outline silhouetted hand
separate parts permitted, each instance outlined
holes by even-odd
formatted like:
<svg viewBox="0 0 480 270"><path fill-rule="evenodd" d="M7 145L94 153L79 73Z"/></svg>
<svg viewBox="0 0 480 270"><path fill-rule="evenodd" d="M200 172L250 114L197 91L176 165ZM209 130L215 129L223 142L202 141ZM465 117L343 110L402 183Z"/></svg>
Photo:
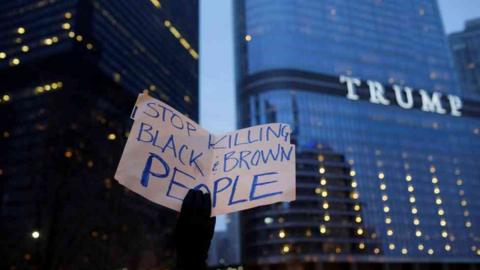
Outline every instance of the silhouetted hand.
<svg viewBox="0 0 480 270"><path fill-rule="evenodd" d="M177 257L177 268L180 270L199 270L206 269L206 261L208 257L208 252L211 240L213 236L216 218L211 216L211 199L209 194L204 194L199 190L189 190L183 202L182 207L175 230L175 234Z"/></svg>

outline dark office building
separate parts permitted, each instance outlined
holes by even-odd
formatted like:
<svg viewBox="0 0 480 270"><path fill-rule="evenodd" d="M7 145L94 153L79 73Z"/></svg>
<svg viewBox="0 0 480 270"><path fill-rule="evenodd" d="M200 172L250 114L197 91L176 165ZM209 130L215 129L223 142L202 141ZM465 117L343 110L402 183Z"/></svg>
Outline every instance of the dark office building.
<svg viewBox="0 0 480 270"><path fill-rule="evenodd" d="M449 35L450 48L452 52L455 66L459 80L461 89L464 95L480 101L480 17L466 22L464 31L454 33Z"/></svg>
<svg viewBox="0 0 480 270"><path fill-rule="evenodd" d="M241 213L242 258L244 264L252 269L414 269L418 268L473 269L480 263L480 128L480 104L462 96L456 78L437 4L435 0L363 0L293 1L244 0L235 2L235 46L237 77L238 123L240 127L272 122L287 122L293 127L292 139L297 146L297 200L248 210Z"/></svg>
<svg viewBox="0 0 480 270"><path fill-rule="evenodd" d="M172 255L171 231L176 214L155 205L117 184L113 177L131 126L129 115L138 94L146 89L154 95L198 121L198 1L121 0L101 1L46 0L38 1L1 1L0 21L0 113L2 120L0 127L0 237L0 269L171 269Z"/></svg>

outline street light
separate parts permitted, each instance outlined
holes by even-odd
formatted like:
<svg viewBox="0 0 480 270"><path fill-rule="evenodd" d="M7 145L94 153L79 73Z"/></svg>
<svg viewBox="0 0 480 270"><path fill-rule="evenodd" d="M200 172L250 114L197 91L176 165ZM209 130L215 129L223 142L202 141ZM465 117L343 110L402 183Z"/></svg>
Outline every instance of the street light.
<svg viewBox="0 0 480 270"><path fill-rule="evenodd" d="M34 239L38 239L40 237L40 233L39 232L35 230L36 231L31 232L33 233L31 234Z"/></svg>

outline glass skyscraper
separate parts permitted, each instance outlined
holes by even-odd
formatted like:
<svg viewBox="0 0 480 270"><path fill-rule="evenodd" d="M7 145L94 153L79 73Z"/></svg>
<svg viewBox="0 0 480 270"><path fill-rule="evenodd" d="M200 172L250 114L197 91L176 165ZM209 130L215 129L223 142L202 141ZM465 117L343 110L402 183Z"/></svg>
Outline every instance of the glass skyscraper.
<svg viewBox="0 0 480 270"><path fill-rule="evenodd" d="M317 265L338 262L364 264L389 263L441 263L453 267L453 263L480 263L480 161L480 104L462 96L453 67L437 4L435 0L361 0L355 1L333 0L318 1L298 0L244 0L235 2L235 45L237 76L238 125L242 127L270 122L287 122L293 127L293 139L297 146L297 200L291 204L284 203L248 210L241 213L242 258L247 265L271 266L275 269L316 269Z"/></svg>
<svg viewBox="0 0 480 270"><path fill-rule="evenodd" d="M138 93L148 90L151 94L198 121L198 1L184 0L176 1L142 0L135 1L117 0L98 1L94 0L30 0L12 1L0 0L0 23L0 136L0 240L0 269L164 269L172 266L173 258L171 235L176 216L174 212L151 203L121 186L112 179L132 123L129 117Z"/></svg>
<svg viewBox="0 0 480 270"><path fill-rule="evenodd" d="M458 75L461 88L465 95L474 99L480 100L480 17L466 22L464 31L454 33L449 35L449 41L454 60L455 67Z"/></svg>

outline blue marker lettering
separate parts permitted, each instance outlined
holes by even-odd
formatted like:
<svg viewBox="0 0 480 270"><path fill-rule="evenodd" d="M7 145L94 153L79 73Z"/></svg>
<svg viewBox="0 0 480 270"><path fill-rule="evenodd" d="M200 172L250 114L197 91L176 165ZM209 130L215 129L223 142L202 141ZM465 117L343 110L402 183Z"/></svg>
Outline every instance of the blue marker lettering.
<svg viewBox="0 0 480 270"><path fill-rule="evenodd" d="M150 152L146 164L142 173L141 180L140 182L142 186L147 187L149 182L149 178L152 174L154 177L161 178L168 176L169 172L169 167L165 160L164 160L159 156L156 154ZM159 161L163 165L164 171L162 174L154 172L151 171L152 167L152 163L154 159Z"/></svg>
<svg viewBox="0 0 480 270"><path fill-rule="evenodd" d="M264 182L259 182L259 178L265 176L278 174L278 172L268 172L266 173L254 175L253 179L249 198L250 200L251 201L260 199L277 195L282 194L282 191L275 192L263 194L261 195L255 195L256 190L257 186L262 186L267 185L278 182L277 180L268 181Z"/></svg>

